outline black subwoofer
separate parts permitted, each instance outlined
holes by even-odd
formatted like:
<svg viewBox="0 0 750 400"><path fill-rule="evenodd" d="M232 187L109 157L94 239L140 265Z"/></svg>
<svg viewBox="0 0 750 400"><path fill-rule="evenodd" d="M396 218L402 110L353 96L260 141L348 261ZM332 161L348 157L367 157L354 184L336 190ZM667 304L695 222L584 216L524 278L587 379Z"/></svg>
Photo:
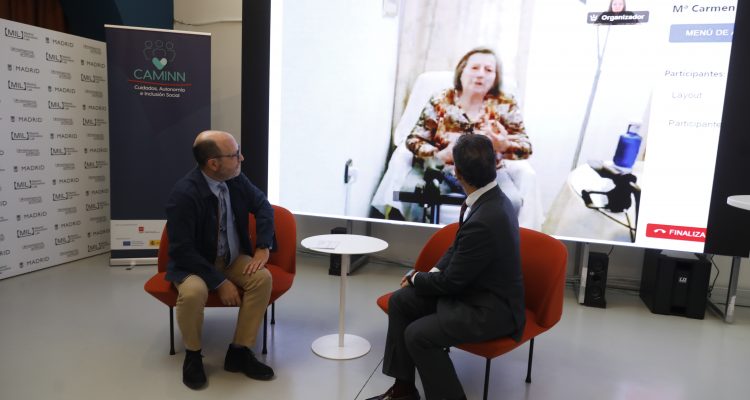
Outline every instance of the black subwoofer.
<svg viewBox="0 0 750 400"><path fill-rule="evenodd" d="M698 319L703 319L705 314L708 287L711 269L711 263L704 255L654 250L646 250L644 260L640 289L640 296L651 312L658 314L678 315Z"/></svg>
<svg viewBox="0 0 750 400"><path fill-rule="evenodd" d="M608 255L604 253L590 252L587 265L585 289L584 305L595 307L606 308L606 300L605 296L608 265Z"/></svg>

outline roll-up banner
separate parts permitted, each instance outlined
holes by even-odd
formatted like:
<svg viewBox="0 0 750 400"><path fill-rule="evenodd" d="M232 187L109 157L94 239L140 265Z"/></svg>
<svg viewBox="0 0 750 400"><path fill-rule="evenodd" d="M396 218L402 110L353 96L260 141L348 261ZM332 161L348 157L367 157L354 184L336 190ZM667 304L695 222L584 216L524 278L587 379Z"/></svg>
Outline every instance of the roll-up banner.
<svg viewBox="0 0 750 400"><path fill-rule="evenodd" d="M15 22L0 19L0 55L3 61L0 65L0 223L0 280L5 278L106 252L110 245L109 208L109 165L106 50L105 43Z"/></svg>
<svg viewBox="0 0 750 400"><path fill-rule="evenodd" d="M105 25L106 33L110 101L109 106L111 155L111 265L154 264L166 218L164 207L173 184L195 165L191 150L194 138L199 132L210 128L210 34L204 33Z"/></svg>

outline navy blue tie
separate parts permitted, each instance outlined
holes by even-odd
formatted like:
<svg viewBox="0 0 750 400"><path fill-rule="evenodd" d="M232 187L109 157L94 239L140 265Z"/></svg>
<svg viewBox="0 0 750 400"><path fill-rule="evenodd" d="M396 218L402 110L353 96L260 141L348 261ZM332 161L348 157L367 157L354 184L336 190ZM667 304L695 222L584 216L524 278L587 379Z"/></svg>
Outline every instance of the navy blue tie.
<svg viewBox="0 0 750 400"><path fill-rule="evenodd" d="M228 244L227 229L227 203L226 198L228 191L226 184L222 182L218 185L219 192L218 196L219 210L219 230L217 252L218 257L222 257L225 262L225 266L228 266L230 259L230 252Z"/></svg>

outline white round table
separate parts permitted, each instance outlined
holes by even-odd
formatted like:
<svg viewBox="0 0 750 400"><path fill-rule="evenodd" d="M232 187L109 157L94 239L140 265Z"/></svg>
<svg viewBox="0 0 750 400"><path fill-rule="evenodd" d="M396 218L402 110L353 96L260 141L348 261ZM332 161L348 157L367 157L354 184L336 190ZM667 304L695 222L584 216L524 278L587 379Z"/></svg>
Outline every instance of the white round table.
<svg viewBox="0 0 750 400"><path fill-rule="evenodd" d="M339 325L338 333L323 336L315 340L311 346L314 353L324 358L342 360L357 358L367 354L371 347L367 340L358 336L344 333L345 296L347 276L350 264L350 256L354 254L368 254L384 250L388 247L388 243L380 239L367 236L348 234L327 234L305 238L301 243L303 247L318 252L341 255L340 282Z"/></svg>
<svg viewBox="0 0 750 400"><path fill-rule="evenodd" d="M750 210L750 195L734 195L727 198L727 204L741 209Z"/></svg>
<svg viewBox="0 0 750 400"><path fill-rule="evenodd" d="M741 261L741 257L735 256L732 259L727 294L727 298L723 315L725 322L731 323L734 322L734 313ZM734 207L750 211L750 195L734 195L727 198L727 204Z"/></svg>

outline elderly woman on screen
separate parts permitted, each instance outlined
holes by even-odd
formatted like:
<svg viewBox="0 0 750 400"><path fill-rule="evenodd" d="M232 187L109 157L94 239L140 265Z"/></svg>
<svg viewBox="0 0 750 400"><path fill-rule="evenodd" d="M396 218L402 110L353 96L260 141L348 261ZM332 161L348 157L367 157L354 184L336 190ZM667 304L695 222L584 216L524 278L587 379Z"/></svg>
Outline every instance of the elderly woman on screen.
<svg viewBox="0 0 750 400"><path fill-rule="evenodd" d="M532 147L525 130L522 118L515 100L501 91L501 73L498 59L492 50L485 48L476 48L465 54L456 65L454 76L454 87L443 91L433 96L423 110L417 123L406 140L406 146L414 155L413 167L401 190L413 190L426 184L424 177L430 171L440 171L442 179L439 189L441 193L461 192L460 186L455 183L452 149L459 137L468 134L479 134L487 136L491 141L496 152L497 168L497 181L501 189L513 204L517 213L523 203L519 191L503 167L503 159L526 159L532 154Z"/></svg>
<svg viewBox="0 0 750 400"><path fill-rule="evenodd" d="M626 7L625 0L611 0L608 12L613 13L621 13L625 11Z"/></svg>

